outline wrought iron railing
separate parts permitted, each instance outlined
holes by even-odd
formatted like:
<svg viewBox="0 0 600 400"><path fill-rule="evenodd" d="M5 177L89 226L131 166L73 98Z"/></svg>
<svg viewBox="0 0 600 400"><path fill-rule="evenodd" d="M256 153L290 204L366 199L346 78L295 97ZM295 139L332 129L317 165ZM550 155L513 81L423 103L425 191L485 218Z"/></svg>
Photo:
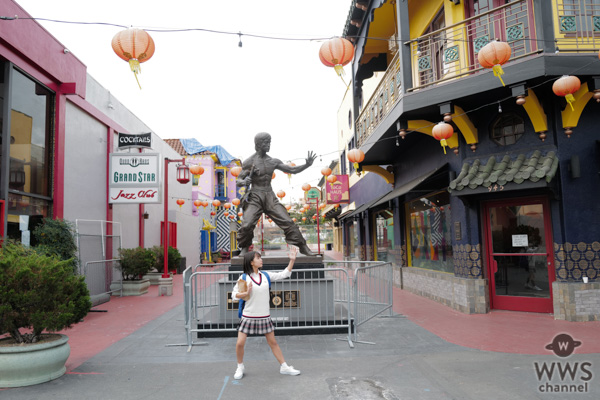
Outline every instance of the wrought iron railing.
<svg viewBox="0 0 600 400"><path fill-rule="evenodd" d="M553 8L555 40L556 44L556 50L562 52L597 52L600 47L600 2L592 0L553 0L552 4Z"/></svg>
<svg viewBox="0 0 600 400"><path fill-rule="evenodd" d="M401 73L399 56L396 54L385 74L372 96L362 110L356 121L356 127L358 139L357 147L360 147L373 132L381 122L390 112L402 96L401 83Z"/></svg>
<svg viewBox="0 0 600 400"><path fill-rule="evenodd" d="M511 60L537 52L543 46L538 46L535 29L533 8L528 0L521 0L512 2L444 28L431 32L407 42L411 48L411 54L413 77L413 87L409 91L426 87L473 73L482 69L477 60L477 52L488 43L496 39L508 42L512 49Z"/></svg>

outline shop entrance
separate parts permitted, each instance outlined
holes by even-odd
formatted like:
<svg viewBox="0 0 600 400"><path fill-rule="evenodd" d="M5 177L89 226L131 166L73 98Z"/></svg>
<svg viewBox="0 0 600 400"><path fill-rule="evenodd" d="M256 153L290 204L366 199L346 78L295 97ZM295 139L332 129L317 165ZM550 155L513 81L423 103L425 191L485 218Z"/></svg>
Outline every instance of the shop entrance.
<svg viewBox="0 0 600 400"><path fill-rule="evenodd" d="M549 313L553 312L551 284L555 279L553 260L551 223L547 198L525 198L484 203L483 207L485 232L484 236L487 254L488 275L490 279L491 307L495 309Z"/></svg>

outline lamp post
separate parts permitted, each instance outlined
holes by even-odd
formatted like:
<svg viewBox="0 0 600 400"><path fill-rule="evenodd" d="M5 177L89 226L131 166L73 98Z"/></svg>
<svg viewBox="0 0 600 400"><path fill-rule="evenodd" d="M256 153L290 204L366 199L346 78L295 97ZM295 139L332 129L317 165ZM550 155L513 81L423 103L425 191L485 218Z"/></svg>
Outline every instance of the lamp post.
<svg viewBox="0 0 600 400"><path fill-rule="evenodd" d="M190 179L190 173L189 168L185 163L185 158L172 160L165 157L164 174L164 220L163 235L164 271L162 277L162 279L171 277L168 272L168 243L169 239L168 234L169 229L168 222L168 165L172 162L181 162L181 164L177 166L177 181L182 184L188 183Z"/></svg>

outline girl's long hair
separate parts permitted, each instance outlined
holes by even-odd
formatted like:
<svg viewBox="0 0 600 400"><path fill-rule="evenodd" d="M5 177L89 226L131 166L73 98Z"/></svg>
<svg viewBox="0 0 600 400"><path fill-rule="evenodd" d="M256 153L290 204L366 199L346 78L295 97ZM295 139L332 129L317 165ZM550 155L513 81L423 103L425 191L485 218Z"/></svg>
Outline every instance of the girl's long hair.
<svg viewBox="0 0 600 400"><path fill-rule="evenodd" d="M254 272L253 268L251 264L252 260L254 260L256 254L257 256L257 253L259 257L261 257L260 253L255 251L250 251L246 253L245 253L243 257L243 272L247 274L248 275L252 274Z"/></svg>

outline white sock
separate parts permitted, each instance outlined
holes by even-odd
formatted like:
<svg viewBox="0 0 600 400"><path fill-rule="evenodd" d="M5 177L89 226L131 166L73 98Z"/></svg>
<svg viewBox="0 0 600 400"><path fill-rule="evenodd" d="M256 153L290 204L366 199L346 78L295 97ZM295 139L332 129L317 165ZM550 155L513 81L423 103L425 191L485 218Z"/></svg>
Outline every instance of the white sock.
<svg viewBox="0 0 600 400"><path fill-rule="evenodd" d="M244 367L244 364L242 363L238 363L238 367Z"/></svg>
<svg viewBox="0 0 600 400"><path fill-rule="evenodd" d="M287 368L288 366L286 362L285 362L281 364L281 367Z"/></svg>

